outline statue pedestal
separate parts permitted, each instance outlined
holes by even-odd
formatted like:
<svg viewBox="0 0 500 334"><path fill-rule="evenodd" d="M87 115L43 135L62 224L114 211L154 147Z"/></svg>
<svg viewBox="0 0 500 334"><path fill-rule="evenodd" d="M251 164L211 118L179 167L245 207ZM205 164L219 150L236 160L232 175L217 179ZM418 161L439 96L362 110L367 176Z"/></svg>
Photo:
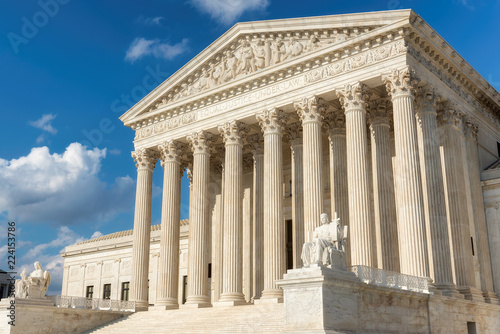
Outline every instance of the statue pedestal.
<svg viewBox="0 0 500 334"><path fill-rule="evenodd" d="M342 269L322 267L314 264L307 268L288 270L283 279L276 283L284 290L285 326L285 333L326 333L328 329L345 330L355 330L357 327L359 307L359 290L362 284L354 274Z"/></svg>

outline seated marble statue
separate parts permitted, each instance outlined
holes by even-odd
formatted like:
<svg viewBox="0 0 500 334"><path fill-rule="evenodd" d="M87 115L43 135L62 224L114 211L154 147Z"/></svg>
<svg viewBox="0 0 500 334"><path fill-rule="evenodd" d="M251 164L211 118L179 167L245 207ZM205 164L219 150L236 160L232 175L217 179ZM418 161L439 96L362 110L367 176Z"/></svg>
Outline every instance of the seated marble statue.
<svg viewBox="0 0 500 334"><path fill-rule="evenodd" d="M303 246L301 257L305 268L308 267L312 264L325 265L323 266L342 265L342 258L344 250L344 242L347 231L346 228L340 225L340 220L335 214L335 218L330 223L328 214L324 213L320 216L321 225L314 230L311 242L306 242Z"/></svg>
<svg viewBox="0 0 500 334"><path fill-rule="evenodd" d="M51 281L51 277L49 271L43 271L41 264L38 261L34 263L35 270L31 272L29 277L26 276L26 269L21 274L21 279L16 280L15 287L15 296L19 298L41 299L44 298L46 292Z"/></svg>

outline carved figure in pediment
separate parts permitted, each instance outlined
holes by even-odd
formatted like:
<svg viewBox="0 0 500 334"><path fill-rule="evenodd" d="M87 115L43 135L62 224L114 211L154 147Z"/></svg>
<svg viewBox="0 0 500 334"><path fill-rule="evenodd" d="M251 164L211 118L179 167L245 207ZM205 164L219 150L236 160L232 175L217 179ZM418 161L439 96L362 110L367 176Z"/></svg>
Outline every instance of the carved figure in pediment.
<svg viewBox="0 0 500 334"><path fill-rule="evenodd" d="M234 55L232 51L227 50L221 62L222 64L222 70L223 70L222 74L220 78L220 83L228 82L236 77L237 65L238 60Z"/></svg>
<svg viewBox="0 0 500 334"><path fill-rule="evenodd" d="M213 88L215 85L215 83L212 77L212 72L213 74L214 68L213 64L212 64L210 69L203 68L202 70L202 74L199 80L199 91L203 91L204 90Z"/></svg>
<svg viewBox="0 0 500 334"><path fill-rule="evenodd" d="M304 49L306 51L312 51L322 46L322 43L320 39L315 35L311 35Z"/></svg>
<svg viewBox="0 0 500 334"><path fill-rule="evenodd" d="M327 42L330 44L335 43L339 43L346 40L347 39L347 35L343 33L339 33L334 36L334 38Z"/></svg>
<svg viewBox="0 0 500 334"><path fill-rule="evenodd" d="M272 55L271 60L271 64L274 65L279 63L284 60L286 53L286 47L281 38L276 38L276 40L272 43L270 47Z"/></svg>
<svg viewBox="0 0 500 334"><path fill-rule="evenodd" d="M293 37L291 37L288 43L287 48L286 54L284 59L289 59L296 56L300 55L303 51L303 45Z"/></svg>
<svg viewBox="0 0 500 334"><path fill-rule="evenodd" d="M242 46L240 52L241 52L239 62L238 71L236 71L240 74L247 74L252 72L255 71L254 62L253 63L254 57L254 53L252 48L249 42L245 40L242 41Z"/></svg>
<svg viewBox="0 0 500 334"><path fill-rule="evenodd" d="M254 68L257 69L261 69L265 67L265 60L266 54L264 41L262 40L258 40L254 47L254 57L255 55L254 64Z"/></svg>

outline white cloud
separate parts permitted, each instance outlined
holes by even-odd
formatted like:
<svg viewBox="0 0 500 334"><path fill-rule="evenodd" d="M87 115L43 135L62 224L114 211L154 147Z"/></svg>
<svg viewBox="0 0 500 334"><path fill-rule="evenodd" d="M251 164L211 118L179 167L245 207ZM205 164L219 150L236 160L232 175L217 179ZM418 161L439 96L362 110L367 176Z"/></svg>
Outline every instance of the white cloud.
<svg viewBox="0 0 500 334"><path fill-rule="evenodd" d="M245 11L260 10L265 9L269 4L268 0L190 0L190 3L199 10L210 15L215 20L227 25L236 21Z"/></svg>
<svg viewBox="0 0 500 334"><path fill-rule="evenodd" d="M44 270L50 271L51 277L51 281L47 295L60 295L62 286L63 272L64 258L58 254L63 251L66 246L71 245L86 240L85 238L79 235L66 226L60 226L57 231L57 235L54 239L47 243L39 244L27 251L18 261L21 265L15 269L20 274L24 268L28 275L34 270L34 262L39 260Z"/></svg>
<svg viewBox="0 0 500 334"><path fill-rule="evenodd" d="M119 155L121 154L121 150L117 149L113 149L109 150L106 152L112 155Z"/></svg>
<svg viewBox="0 0 500 334"><path fill-rule="evenodd" d="M103 234L99 231L95 231L97 232L94 232L90 238L91 239L97 238L103 236Z"/></svg>
<svg viewBox="0 0 500 334"><path fill-rule="evenodd" d="M188 39L184 39L179 43L173 45L168 43L161 42L157 39L153 40L149 40L142 38L136 38L131 44L126 52L125 60L133 62L142 57L148 55L152 55L157 58L162 58L170 60L188 50Z"/></svg>
<svg viewBox="0 0 500 334"><path fill-rule="evenodd" d="M58 130L54 128L51 123L56 117L56 115L50 114L43 114L41 118L35 121L29 121L29 125L43 130L48 132L52 134L56 134Z"/></svg>
<svg viewBox="0 0 500 334"><path fill-rule="evenodd" d="M134 187L134 181L128 176L116 178L112 185L100 180L98 173L101 167L101 161L106 157L106 149L101 150L97 148L90 150L78 143L71 143L63 154L51 153L47 147L34 147L28 155L8 161L0 158L0 212L6 212L9 218L28 223L50 223L58 225L67 225L81 222L109 220L117 214L133 207Z"/></svg>
<svg viewBox="0 0 500 334"><path fill-rule="evenodd" d="M156 17L146 17L141 15L141 16L138 17L137 22L144 25L149 26L160 26L162 25L161 21L165 18L160 16Z"/></svg>

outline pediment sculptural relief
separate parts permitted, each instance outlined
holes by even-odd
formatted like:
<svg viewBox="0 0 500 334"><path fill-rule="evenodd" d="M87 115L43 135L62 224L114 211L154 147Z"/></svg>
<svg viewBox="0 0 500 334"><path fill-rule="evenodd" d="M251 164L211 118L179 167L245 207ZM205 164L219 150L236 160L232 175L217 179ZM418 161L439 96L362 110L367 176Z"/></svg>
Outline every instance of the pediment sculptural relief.
<svg viewBox="0 0 500 334"><path fill-rule="evenodd" d="M259 37L248 35L241 37L238 42L232 44L209 61L191 76L164 95L155 105L155 108L174 102L195 94L199 93L259 71L271 66L279 64L298 56L332 44L339 43L355 36L360 33L360 29L332 29L334 30L321 32L293 32L269 34L273 37ZM365 33L370 28L364 28Z"/></svg>

